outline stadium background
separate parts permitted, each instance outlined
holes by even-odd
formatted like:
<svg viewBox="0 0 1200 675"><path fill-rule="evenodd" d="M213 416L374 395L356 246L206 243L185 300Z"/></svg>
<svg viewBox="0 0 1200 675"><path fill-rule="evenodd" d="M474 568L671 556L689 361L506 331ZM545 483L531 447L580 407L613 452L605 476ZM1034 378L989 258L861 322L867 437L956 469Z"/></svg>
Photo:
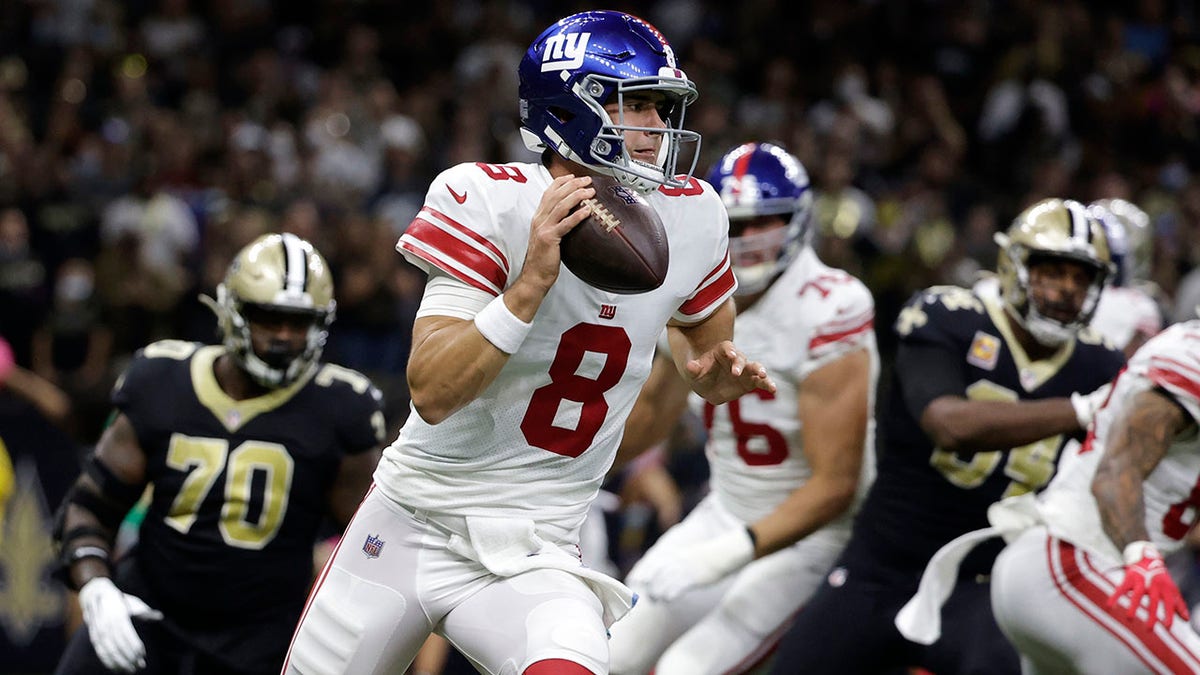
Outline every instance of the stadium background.
<svg viewBox="0 0 1200 675"><path fill-rule="evenodd" d="M70 396L71 412L51 424L9 391L0 392L0 433L16 478L0 540L0 673L49 672L60 647L66 594L51 579L50 515L108 412L107 392L133 350L160 337L214 341L213 318L195 297L214 288L233 253L261 232L286 229L309 239L327 256L336 274L338 313L325 358L369 373L387 394L392 429L408 414L403 371L422 280L392 249L436 172L459 162L528 160L517 134L515 67L532 36L561 15L600 5L535 1L386 2L382 0L0 0L0 331L21 365L57 384ZM911 291L935 283L969 283L996 260L991 236L1032 200L1050 196L1131 198L1153 217L1156 277L1170 319L1193 317L1200 294L1200 179L1200 6L1195 2L882 1L664 0L602 4L646 17L666 34L702 96L688 112L688 126L703 133L697 173L741 140L777 140L801 157L814 179L819 250L827 261L863 277L876 296L881 355L891 356L890 320ZM700 489L704 472L685 451L672 466L685 488ZM624 530L617 542L635 555L641 539ZM693 428L677 436L686 451L699 441Z"/></svg>

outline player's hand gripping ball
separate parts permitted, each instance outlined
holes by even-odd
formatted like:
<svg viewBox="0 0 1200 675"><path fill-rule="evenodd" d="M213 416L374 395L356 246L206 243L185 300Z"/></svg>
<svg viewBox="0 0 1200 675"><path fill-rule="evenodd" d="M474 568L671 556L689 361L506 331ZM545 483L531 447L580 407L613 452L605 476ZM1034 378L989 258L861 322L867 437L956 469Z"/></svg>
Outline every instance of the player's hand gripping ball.
<svg viewBox="0 0 1200 675"><path fill-rule="evenodd" d="M592 213L565 236L560 243L561 260L572 273L590 285L605 291L622 294L642 293L658 288L663 282L668 271L669 251L665 229L657 213L642 196L632 189L619 184L612 177L597 175L592 177L595 196L583 202L591 207Z"/></svg>

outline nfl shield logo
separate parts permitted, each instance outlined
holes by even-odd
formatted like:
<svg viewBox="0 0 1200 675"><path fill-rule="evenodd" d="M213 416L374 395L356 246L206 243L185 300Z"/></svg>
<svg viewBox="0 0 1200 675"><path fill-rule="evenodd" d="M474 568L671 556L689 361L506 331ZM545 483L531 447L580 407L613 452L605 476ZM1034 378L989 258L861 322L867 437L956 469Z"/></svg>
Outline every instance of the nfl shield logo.
<svg viewBox="0 0 1200 675"><path fill-rule="evenodd" d="M611 186L610 189L614 196L620 199L630 206L644 201L638 194L626 186L621 185Z"/></svg>
<svg viewBox="0 0 1200 675"><path fill-rule="evenodd" d="M385 542L378 537L368 534L362 550L368 558L378 558L384 546Z"/></svg>

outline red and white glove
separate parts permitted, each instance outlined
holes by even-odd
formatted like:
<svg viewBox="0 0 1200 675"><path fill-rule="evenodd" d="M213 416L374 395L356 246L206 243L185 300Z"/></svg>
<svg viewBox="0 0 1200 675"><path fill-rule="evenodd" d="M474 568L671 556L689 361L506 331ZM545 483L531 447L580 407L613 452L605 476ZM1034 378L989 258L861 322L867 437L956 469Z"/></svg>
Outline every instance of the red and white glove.
<svg viewBox="0 0 1200 675"><path fill-rule="evenodd" d="M1166 569L1161 553L1149 541L1136 541L1124 548L1125 578L1109 598L1107 605L1110 609L1118 605L1121 598L1128 597L1127 617L1133 619L1144 597L1148 596L1148 615L1146 621L1147 628L1152 628L1154 623L1159 620L1159 607L1163 609L1162 624L1169 629L1176 614L1185 620L1189 620L1189 612L1178 588Z"/></svg>
<svg viewBox="0 0 1200 675"><path fill-rule="evenodd" d="M653 600L665 602L673 600L689 590L716 582L753 560L755 546L747 529L740 527L728 531L704 542L681 549L670 556L661 555L655 560L649 560L631 575L631 585L639 586Z"/></svg>

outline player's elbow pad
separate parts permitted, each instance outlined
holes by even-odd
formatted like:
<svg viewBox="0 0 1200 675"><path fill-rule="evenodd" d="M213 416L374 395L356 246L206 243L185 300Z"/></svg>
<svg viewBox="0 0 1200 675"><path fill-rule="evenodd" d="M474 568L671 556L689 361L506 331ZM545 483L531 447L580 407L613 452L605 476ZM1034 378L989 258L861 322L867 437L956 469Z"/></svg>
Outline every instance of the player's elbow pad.
<svg viewBox="0 0 1200 675"><path fill-rule="evenodd" d="M83 473L90 481L84 480L82 476L70 489L57 514L54 535L57 542L63 544L66 514L70 506L74 506L93 515L100 526L114 533L128 512L140 497L144 486L124 482L92 454L83 463Z"/></svg>

